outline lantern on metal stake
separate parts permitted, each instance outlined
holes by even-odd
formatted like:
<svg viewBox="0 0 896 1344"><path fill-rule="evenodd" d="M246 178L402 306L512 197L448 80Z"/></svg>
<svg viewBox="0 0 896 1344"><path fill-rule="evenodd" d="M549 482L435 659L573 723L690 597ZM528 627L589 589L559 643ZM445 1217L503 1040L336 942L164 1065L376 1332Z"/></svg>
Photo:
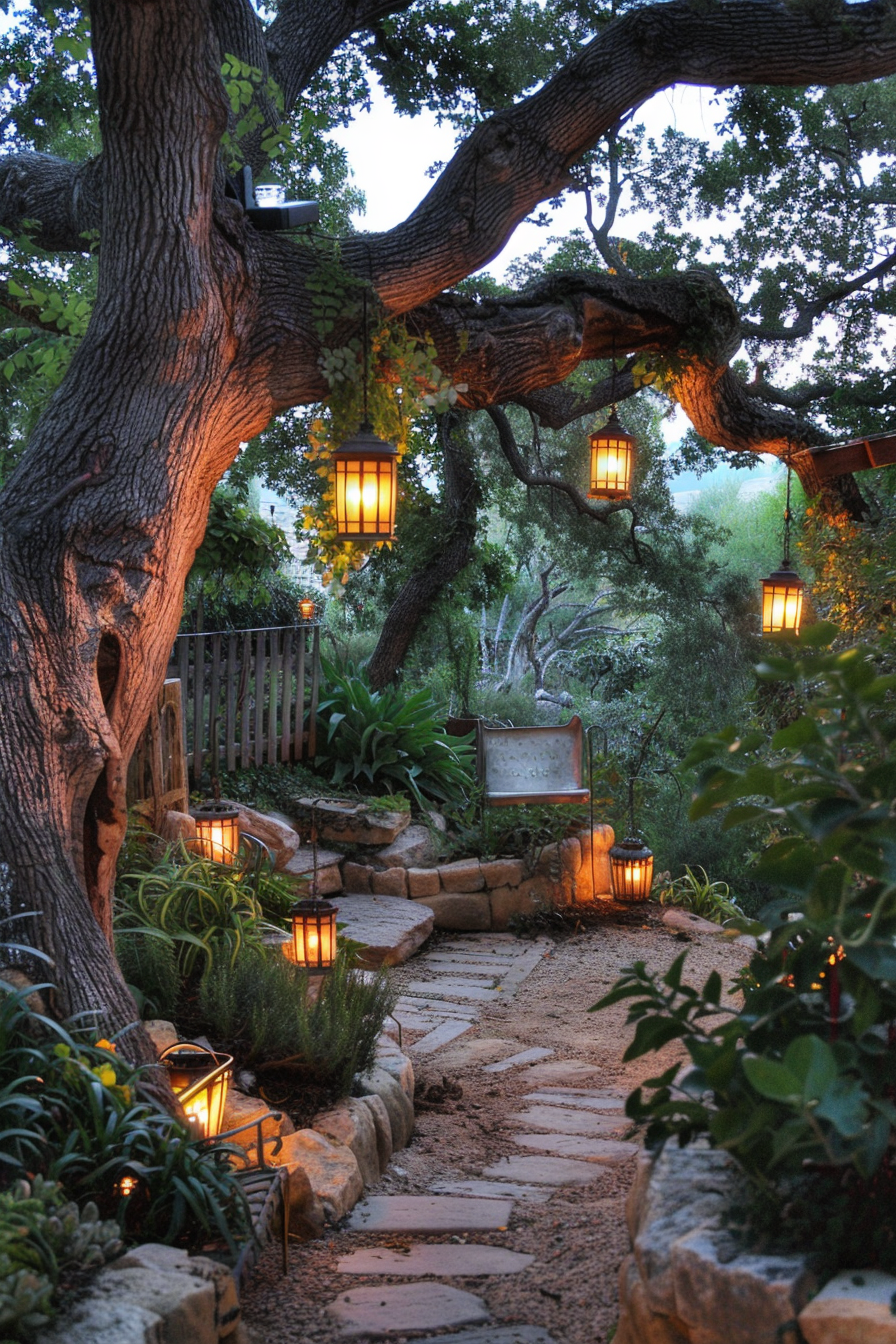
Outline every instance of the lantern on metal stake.
<svg viewBox="0 0 896 1344"><path fill-rule="evenodd" d="M648 899L652 887L654 863L654 854L634 832L634 790L635 776L630 776L628 787L628 802L630 835L610 848L609 857L612 892L616 899L623 902L640 902ZM642 748L642 761L646 746L646 742Z"/></svg>
<svg viewBox="0 0 896 1344"><path fill-rule="evenodd" d="M381 439L373 433L368 414L368 325L367 292L365 288L363 299L363 420L358 432L333 452L332 460L335 471L335 507L337 540L365 543L394 540L397 496L397 447Z"/></svg>
<svg viewBox="0 0 896 1344"><path fill-rule="evenodd" d="M781 568L762 580L762 635L785 634L798 636L800 631L805 583L792 568L790 556L791 500L791 471L790 454L788 450L786 501L784 516L784 553Z"/></svg>
<svg viewBox="0 0 896 1344"><path fill-rule="evenodd" d="M194 1042L177 1043L163 1051L159 1058L166 1069L172 1089L182 1106L191 1127L199 1138L213 1138L221 1132L228 1086L232 1075L233 1057L218 1053Z"/></svg>

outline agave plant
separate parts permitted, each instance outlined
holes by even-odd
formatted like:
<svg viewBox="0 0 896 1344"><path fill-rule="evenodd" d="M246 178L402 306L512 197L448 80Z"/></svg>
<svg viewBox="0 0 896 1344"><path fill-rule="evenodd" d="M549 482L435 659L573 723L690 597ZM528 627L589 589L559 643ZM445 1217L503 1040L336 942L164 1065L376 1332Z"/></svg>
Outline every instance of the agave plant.
<svg viewBox="0 0 896 1344"><path fill-rule="evenodd" d="M351 783L408 792L422 808L429 799L441 802L459 801L473 785L473 751L468 741L448 736L440 721L444 712L427 689L408 695L393 686L374 692L361 674L351 671L343 675L325 660L322 667L330 689L318 711L326 727L326 743L317 756L318 765L331 767L334 784Z"/></svg>

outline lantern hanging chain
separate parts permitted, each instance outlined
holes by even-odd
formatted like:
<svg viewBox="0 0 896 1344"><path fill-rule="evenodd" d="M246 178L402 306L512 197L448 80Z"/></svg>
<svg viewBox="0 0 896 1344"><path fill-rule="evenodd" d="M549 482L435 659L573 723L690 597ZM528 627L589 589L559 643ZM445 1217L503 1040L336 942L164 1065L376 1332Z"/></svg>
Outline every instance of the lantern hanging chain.
<svg viewBox="0 0 896 1344"><path fill-rule="evenodd" d="M790 445L788 440L788 447L785 459L787 465L786 498L784 516L784 547L783 568L786 570L791 568L790 551L790 536L792 515L791 508L791 481L792 471Z"/></svg>
<svg viewBox="0 0 896 1344"><path fill-rule="evenodd" d="M368 316L368 291L366 285L363 290L362 303L363 312L362 321L363 395L363 414L362 431L371 432L368 410L369 345Z"/></svg>
<svg viewBox="0 0 896 1344"><path fill-rule="evenodd" d="M612 334L611 391L611 417L617 413L616 390L616 375L617 371L616 364L616 335L614 330Z"/></svg>
<svg viewBox="0 0 896 1344"><path fill-rule="evenodd" d="M314 798L311 805L311 825L310 836L312 851L312 872L311 897L316 900L318 896L318 846L317 823L317 805L320 799Z"/></svg>

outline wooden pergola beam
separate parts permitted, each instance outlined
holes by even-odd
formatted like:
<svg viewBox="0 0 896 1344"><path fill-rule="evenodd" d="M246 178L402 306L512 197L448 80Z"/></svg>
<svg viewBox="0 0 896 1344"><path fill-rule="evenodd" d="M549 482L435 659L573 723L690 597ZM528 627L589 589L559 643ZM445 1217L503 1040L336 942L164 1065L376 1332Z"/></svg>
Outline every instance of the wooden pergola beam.
<svg viewBox="0 0 896 1344"><path fill-rule="evenodd" d="M896 463L896 433L883 433L852 440L843 444L814 447L795 454L793 463L808 494L812 496L822 489L825 483L835 478L866 470L877 469Z"/></svg>

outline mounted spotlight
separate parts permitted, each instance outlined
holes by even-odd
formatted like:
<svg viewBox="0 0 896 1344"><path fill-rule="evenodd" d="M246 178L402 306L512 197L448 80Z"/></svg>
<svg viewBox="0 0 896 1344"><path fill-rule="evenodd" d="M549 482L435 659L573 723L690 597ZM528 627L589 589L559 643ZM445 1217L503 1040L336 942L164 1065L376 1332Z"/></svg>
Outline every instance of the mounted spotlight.
<svg viewBox="0 0 896 1344"><path fill-rule="evenodd" d="M264 184L254 185L251 168L246 164L234 179L227 179L226 193L240 202L254 228L260 231L278 231L319 223L319 204L313 201L287 201L285 187L278 184Z"/></svg>

